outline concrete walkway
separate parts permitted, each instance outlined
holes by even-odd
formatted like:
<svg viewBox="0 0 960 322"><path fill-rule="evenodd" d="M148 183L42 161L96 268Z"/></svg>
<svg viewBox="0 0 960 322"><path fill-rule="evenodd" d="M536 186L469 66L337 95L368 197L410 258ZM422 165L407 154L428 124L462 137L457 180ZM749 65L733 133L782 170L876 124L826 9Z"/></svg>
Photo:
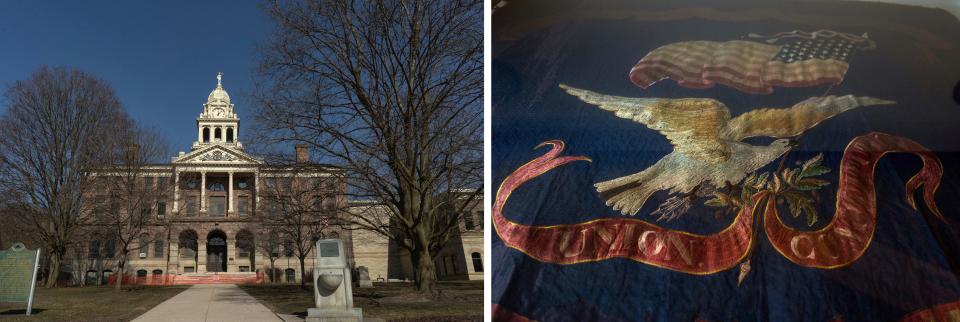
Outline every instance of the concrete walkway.
<svg viewBox="0 0 960 322"><path fill-rule="evenodd" d="M251 296L235 285L229 284L208 284L206 285L195 285L175 296L158 305L134 320L140 322L177 321L284 321Z"/></svg>

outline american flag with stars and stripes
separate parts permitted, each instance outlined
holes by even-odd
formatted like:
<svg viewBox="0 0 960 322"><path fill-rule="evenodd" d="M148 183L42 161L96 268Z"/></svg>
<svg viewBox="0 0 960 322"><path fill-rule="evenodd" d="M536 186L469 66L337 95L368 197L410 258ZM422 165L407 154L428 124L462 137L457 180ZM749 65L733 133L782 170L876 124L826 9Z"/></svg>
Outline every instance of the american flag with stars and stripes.
<svg viewBox="0 0 960 322"><path fill-rule="evenodd" d="M629 76L634 83L644 89L665 78L676 80L679 85L692 88L709 88L718 83L732 87L744 92L756 94L771 94L774 87L803 87L824 84L836 84L841 82L848 68L852 52L859 49L873 49L874 43L866 37L826 30L821 30L811 33L796 31L780 33L770 36L750 35L751 40L717 41L687 41L668 44L651 51L631 69Z"/></svg>

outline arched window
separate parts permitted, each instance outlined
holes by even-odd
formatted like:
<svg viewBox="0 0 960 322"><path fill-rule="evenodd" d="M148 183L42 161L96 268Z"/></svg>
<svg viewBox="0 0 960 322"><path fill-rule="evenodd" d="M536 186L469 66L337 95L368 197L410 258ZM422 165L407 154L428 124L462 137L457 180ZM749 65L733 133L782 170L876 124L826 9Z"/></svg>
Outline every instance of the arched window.
<svg viewBox="0 0 960 322"><path fill-rule="evenodd" d="M232 127L228 127L226 130L226 141L229 142L233 142L234 138L234 132Z"/></svg>
<svg viewBox="0 0 960 322"><path fill-rule="evenodd" d="M288 283L292 283L296 282L296 272L293 268L289 268L285 270L285 281Z"/></svg>
<svg viewBox="0 0 960 322"><path fill-rule="evenodd" d="M476 272L483 272L483 267L481 255L479 252L473 252L471 255L473 265L475 273Z"/></svg>
<svg viewBox="0 0 960 322"><path fill-rule="evenodd" d="M205 127L202 130L202 139L204 143L209 143L210 141L210 135L209 128Z"/></svg>
<svg viewBox="0 0 960 322"><path fill-rule="evenodd" d="M221 132L221 128L218 127L214 129L214 137L215 141L221 141L222 137Z"/></svg>
<svg viewBox="0 0 960 322"><path fill-rule="evenodd" d="M180 257L184 259L196 260L198 247L198 242L197 244L198 237L195 231L187 229L181 232L178 239L180 249L179 250Z"/></svg>
<svg viewBox="0 0 960 322"><path fill-rule="evenodd" d="M142 278L147 276L147 270L141 269L136 272L136 276L139 278Z"/></svg>
<svg viewBox="0 0 960 322"><path fill-rule="evenodd" d="M89 270L85 273L84 284L89 285L95 285L97 282L97 275L98 275L97 271L93 270Z"/></svg>
<svg viewBox="0 0 960 322"><path fill-rule="evenodd" d="M109 283L109 279L112 275L112 270L104 270L101 276L101 285L108 285Z"/></svg>
<svg viewBox="0 0 960 322"><path fill-rule="evenodd" d="M152 271L152 274L155 279L163 274L162 270L158 269L156 269Z"/></svg>

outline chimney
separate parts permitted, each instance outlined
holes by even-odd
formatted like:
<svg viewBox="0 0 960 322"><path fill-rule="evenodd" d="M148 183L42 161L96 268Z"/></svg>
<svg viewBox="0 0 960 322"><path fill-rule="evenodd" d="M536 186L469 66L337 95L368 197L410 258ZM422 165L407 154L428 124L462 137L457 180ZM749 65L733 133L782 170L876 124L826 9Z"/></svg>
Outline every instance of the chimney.
<svg viewBox="0 0 960 322"><path fill-rule="evenodd" d="M137 144L131 144L127 146L126 153L127 162L135 162L139 161L139 145Z"/></svg>
<svg viewBox="0 0 960 322"><path fill-rule="evenodd" d="M299 163L308 163L309 161L308 146L307 144L297 144L296 146L295 144L296 156L296 162Z"/></svg>

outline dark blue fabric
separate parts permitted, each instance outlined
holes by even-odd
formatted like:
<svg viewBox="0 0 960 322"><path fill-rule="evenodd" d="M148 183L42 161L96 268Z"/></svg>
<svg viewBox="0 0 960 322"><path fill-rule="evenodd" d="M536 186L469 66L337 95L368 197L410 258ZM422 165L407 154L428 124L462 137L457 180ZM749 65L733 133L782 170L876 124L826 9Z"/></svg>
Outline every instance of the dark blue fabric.
<svg viewBox="0 0 960 322"><path fill-rule="evenodd" d="M598 218L622 216L599 200L592 184L643 170L671 151L670 143L659 133L577 100L556 87L561 83L608 94L638 97L712 97L724 102L735 116L760 107L788 107L806 98L822 95L829 87L777 88L771 95L751 95L720 85L710 89L687 89L667 79L644 91L630 82L626 73L646 53L664 44L689 40L734 40L751 33L827 29L858 34L867 32L878 48L854 53L845 80L830 90L829 94L867 96L898 101L897 105L862 108L840 115L804 133L788 164L824 153L824 164L834 170L823 177L832 183L821 191L820 220L812 227L781 209L782 220L799 229L818 229L829 223L834 211L838 167L843 150L853 137L876 131L910 138L935 151L946 169L937 196L940 210L952 221L960 220L960 106L952 100L953 85L960 78L959 25L939 11L872 4L807 3L796 8L804 15L829 14L862 21L866 15L875 25L849 23L842 27L811 25L776 20L724 22L700 18L654 22L631 19L554 19L552 23L511 34L514 26L531 24L546 16L577 15L604 4L580 1L564 8L521 5L511 13L509 5L494 15L493 100L492 134L494 186L499 185L514 169L545 152L532 150L537 144L554 138L567 142L566 155L584 155L593 159L593 163L579 162L557 168L521 187L512 195L503 212L510 219L524 224L547 225L576 223ZM506 247L493 233L493 301L533 320L552 321L620 320L631 321L826 321L840 316L845 321L890 321L936 305L960 300L960 285L952 267L960 248L956 226L926 219L923 206L916 212L905 202L904 183L921 167L918 157L897 154L885 157L876 168L876 188L878 195L878 220L875 236L866 253L850 266L829 270L800 267L778 254L760 231L751 271L739 287L736 268L703 277L676 272L622 259L571 265L545 264ZM685 215L662 226L702 234L714 233L728 225L733 217L714 218L713 209L700 204ZM913 35L887 28L886 23L915 26L950 41L951 49L940 50L931 60L928 50ZM654 221L648 214L667 197L663 192L654 195L640 212L639 218Z"/></svg>

